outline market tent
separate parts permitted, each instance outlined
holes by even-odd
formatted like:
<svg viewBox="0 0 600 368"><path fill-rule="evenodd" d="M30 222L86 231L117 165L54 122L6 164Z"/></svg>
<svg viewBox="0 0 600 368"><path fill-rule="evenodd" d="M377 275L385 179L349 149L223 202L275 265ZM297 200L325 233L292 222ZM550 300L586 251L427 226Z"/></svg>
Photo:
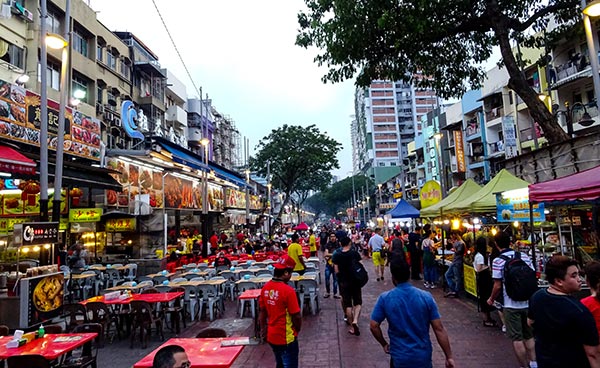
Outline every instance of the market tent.
<svg viewBox="0 0 600 368"><path fill-rule="evenodd" d="M441 216L441 212L446 211L446 207L456 202L464 200L474 194L481 189L481 186L474 181L473 179L469 178L461 185L453 191L445 198L439 202L431 206L425 208L420 211L421 217L434 217Z"/></svg>
<svg viewBox="0 0 600 368"><path fill-rule="evenodd" d="M416 218L420 217L420 212L406 201L404 199L400 199L397 203L395 207L386 213L393 218Z"/></svg>
<svg viewBox="0 0 600 368"><path fill-rule="evenodd" d="M588 201L595 200L600 198L600 165L594 168L557 179L545 182L529 185L529 198L531 202L566 201Z"/></svg>
<svg viewBox="0 0 600 368"><path fill-rule="evenodd" d="M492 212L496 212L496 193L499 193L510 190L525 188L529 185L529 183L513 175L505 169L502 169L495 177L477 192L460 201L455 202L444 208L444 212L473 212L477 213Z"/></svg>
<svg viewBox="0 0 600 368"><path fill-rule="evenodd" d="M309 229L309 227L305 222L301 222L301 223L297 225L297 226L292 229L294 230L305 231Z"/></svg>

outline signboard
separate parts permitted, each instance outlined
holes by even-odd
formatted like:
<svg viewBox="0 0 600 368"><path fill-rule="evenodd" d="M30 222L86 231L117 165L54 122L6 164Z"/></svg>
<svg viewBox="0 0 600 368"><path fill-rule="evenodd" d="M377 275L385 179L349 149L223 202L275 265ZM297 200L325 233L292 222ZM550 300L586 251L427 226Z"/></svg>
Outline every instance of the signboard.
<svg viewBox="0 0 600 368"><path fill-rule="evenodd" d="M110 175L123 186L123 191L119 192L112 190L105 190L107 206L128 207L130 202L134 201L137 195L142 194L149 194L149 205L154 208L163 208L163 172L144 167L123 161L116 158L107 158L107 167L120 173ZM171 201L174 196L183 196L182 187L176 187L169 193ZM167 178L171 176L165 176L164 183L170 185L178 185L180 184Z"/></svg>
<svg viewBox="0 0 600 368"><path fill-rule="evenodd" d="M83 208L81 209L71 209L69 212L69 222L96 222L100 221L103 213L103 208Z"/></svg>
<svg viewBox="0 0 600 368"><path fill-rule="evenodd" d="M476 297L477 297L476 276L474 268L471 266L465 264L463 265L464 277L464 288L466 292Z"/></svg>
<svg viewBox="0 0 600 368"><path fill-rule="evenodd" d="M136 218L117 218L113 219L107 219L105 226L105 231L110 232L132 232L136 230Z"/></svg>
<svg viewBox="0 0 600 368"><path fill-rule="evenodd" d="M137 123L138 119L138 114L132 101L128 100L122 101L121 112L122 126L129 137L144 140L144 134L140 130Z"/></svg>
<svg viewBox="0 0 600 368"><path fill-rule="evenodd" d="M429 181L425 182L420 191L419 197L421 205L421 208L425 208L434 204L440 201L442 196L441 191L441 187L440 183L434 180Z"/></svg>
<svg viewBox="0 0 600 368"><path fill-rule="evenodd" d="M33 245L51 244L58 243L59 226L59 222L32 222L30 223L22 223L22 245L26 246Z"/></svg>
<svg viewBox="0 0 600 368"><path fill-rule="evenodd" d="M40 96L15 84L0 80L0 137L11 140L39 147L41 119ZM65 111L65 129L64 154L82 157L96 161L100 159L101 125L100 120L84 115L80 112L67 107ZM49 149L55 150L57 141L56 135L58 128L59 104L48 99L48 115Z"/></svg>
<svg viewBox="0 0 600 368"><path fill-rule="evenodd" d="M466 165L464 151L463 138L461 129L453 131L455 147L455 152L457 164L457 172L466 172Z"/></svg>
<svg viewBox="0 0 600 368"><path fill-rule="evenodd" d="M508 158L516 157L518 155L517 142L516 131L514 121L512 116L504 116L502 119L502 127L504 139L504 144L505 156L508 160Z"/></svg>
<svg viewBox="0 0 600 368"><path fill-rule="evenodd" d="M393 195L393 199L398 199L402 198L403 194L400 190L399 192L394 192Z"/></svg>
<svg viewBox="0 0 600 368"><path fill-rule="evenodd" d="M496 194L497 218L497 222L512 222L516 221L521 222L530 222L529 208L528 189L524 188ZM533 218L534 222L545 222L544 203L537 203L532 205Z"/></svg>
<svg viewBox="0 0 600 368"><path fill-rule="evenodd" d="M4 232L5 233L11 231L13 231L15 223L16 224L20 224L24 222L28 221L28 218L1 218L0 221L0 232Z"/></svg>
<svg viewBox="0 0 600 368"><path fill-rule="evenodd" d="M39 324L62 315L64 295L64 274L61 272L20 279L20 320L19 327L25 328Z"/></svg>
<svg viewBox="0 0 600 368"><path fill-rule="evenodd" d="M39 202L40 196L39 189L39 185L37 185L37 190L27 192L27 189L21 190L17 189L5 190L0 191L0 206L2 217L31 216L40 215L40 206ZM61 190L61 215L67 212L66 190ZM54 191L51 187L49 190L49 210L51 213L54 203ZM20 188L22 184L27 182L21 181Z"/></svg>

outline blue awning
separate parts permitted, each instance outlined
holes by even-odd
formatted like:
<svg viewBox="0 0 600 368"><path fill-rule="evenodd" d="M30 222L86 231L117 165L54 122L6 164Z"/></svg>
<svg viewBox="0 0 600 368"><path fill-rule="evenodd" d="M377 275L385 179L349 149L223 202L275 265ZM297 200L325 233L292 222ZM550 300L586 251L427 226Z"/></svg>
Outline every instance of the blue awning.
<svg viewBox="0 0 600 368"><path fill-rule="evenodd" d="M206 168L200 157L194 157L190 154L182 150L169 145L161 145L161 146L171 153L173 161L190 167L202 171L206 171Z"/></svg>
<svg viewBox="0 0 600 368"><path fill-rule="evenodd" d="M244 187L245 187L246 183L243 179L236 176L216 167L209 164L209 168L214 171L214 172L216 176L229 181L239 186Z"/></svg>

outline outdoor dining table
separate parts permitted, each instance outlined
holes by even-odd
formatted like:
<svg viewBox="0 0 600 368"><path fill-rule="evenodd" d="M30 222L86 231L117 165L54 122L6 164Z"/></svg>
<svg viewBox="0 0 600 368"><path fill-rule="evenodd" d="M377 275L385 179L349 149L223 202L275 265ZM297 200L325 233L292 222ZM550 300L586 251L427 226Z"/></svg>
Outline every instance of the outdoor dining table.
<svg viewBox="0 0 600 368"><path fill-rule="evenodd" d="M50 361L54 360L67 353L74 350L97 337L97 333L67 333L65 334L45 334L42 338L38 338L26 344L16 348L7 348L6 344L12 340L13 336L6 336L0 337L0 360L8 359L9 357L21 355L40 355Z"/></svg>
<svg viewBox="0 0 600 368"><path fill-rule="evenodd" d="M102 266L95 266L91 265L93 266L88 266L88 270L95 270L103 272L107 270L108 269L115 269L119 271L123 271L127 269L127 267L125 266L119 266L115 267L111 266L112 267Z"/></svg>
<svg viewBox="0 0 600 368"><path fill-rule="evenodd" d="M260 328L258 319L259 313L258 299L261 293L261 289L250 289L241 293L238 297L239 300L255 300L254 305L255 305L254 322L254 337L258 339L260 338Z"/></svg>
<svg viewBox="0 0 600 368"><path fill-rule="evenodd" d="M205 277L209 274L207 271L199 270L198 271L188 270L188 271L179 275L179 277L185 277L189 275L192 275L200 277Z"/></svg>
<svg viewBox="0 0 600 368"><path fill-rule="evenodd" d="M176 273L166 272L167 273L159 272L158 273L150 274L146 275L146 277L153 278L159 276L163 276L169 278L175 275L176 275Z"/></svg>
<svg viewBox="0 0 600 368"><path fill-rule="evenodd" d="M104 292L121 291L125 290L129 290L137 292L145 286L141 285L141 287L139 284L134 286L130 285L122 284L124 285L120 285L107 288L102 291Z"/></svg>
<svg viewBox="0 0 600 368"><path fill-rule="evenodd" d="M238 280L235 282L236 284L237 285L244 282L253 282L257 284L262 285L272 280L272 277L270 276L268 277L251 277L248 279L243 278L243 279Z"/></svg>
<svg viewBox="0 0 600 368"><path fill-rule="evenodd" d="M102 302L108 305L111 304L128 304L132 301L145 301L149 303L164 303L172 301L185 294L182 292L169 292L165 293L136 294L132 294L131 298L120 299L122 298L106 299L105 295L93 297L79 303L84 305L90 302Z"/></svg>
<svg viewBox="0 0 600 368"><path fill-rule="evenodd" d="M244 345L222 346L221 342L225 340L235 340L240 338L172 338L167 341L135 364L133 368L145 368L153 366L153 360L156 353L165 346L176 345L181 346L185 351L190 363L190 368L222 368L231 367L235 360L240 354L244 347Z"/></svg>

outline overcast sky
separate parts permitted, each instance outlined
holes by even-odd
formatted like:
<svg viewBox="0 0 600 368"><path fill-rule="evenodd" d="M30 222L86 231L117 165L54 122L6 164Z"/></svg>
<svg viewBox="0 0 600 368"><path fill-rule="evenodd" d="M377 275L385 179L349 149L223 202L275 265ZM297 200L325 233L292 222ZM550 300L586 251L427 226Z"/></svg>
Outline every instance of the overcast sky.
<svg viewBox="0 0 600 368"><path fill-rule="evenodd" d="M197 86L209 95L218 111L231 117L242 135L249 138L252 151L259 140L284 123L305 126L313 124L344 145L338 157L341 168L333 173L343 178L352 170L350 131L350 123L353 112L353 81L337 84L323 84L320 79L326 70L318 67L312 60L318 51L300 48L294 44L298 28L297 14L304 6L303 0L261 0L257 1L237 0L156 0L157 5L178 48ZM170 41L151 0L90 0L89 4L98 14L98 18L108 29L132 32L158 56L162 67L170 69L186 86L190 98L197 95Z"/></svg>

